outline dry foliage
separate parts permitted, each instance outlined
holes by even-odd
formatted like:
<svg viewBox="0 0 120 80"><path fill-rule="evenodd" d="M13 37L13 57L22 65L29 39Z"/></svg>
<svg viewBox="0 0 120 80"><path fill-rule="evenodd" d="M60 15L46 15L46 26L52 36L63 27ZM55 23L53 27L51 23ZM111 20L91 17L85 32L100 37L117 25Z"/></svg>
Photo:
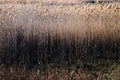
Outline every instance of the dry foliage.
<svg viewBox="0 0 120 80"><path fill-rule="evenodd" d="M119 3L114 3L92 4L58 4L40 3L32 4L34 3L28 4L13 4L7 3L5 4L0 4L0 60L0 65L4 64L6 66L1 68L1 71L4 70L2 79L3 78L9 77L9 79L14 80L13 78L20 80L23 80L22 77L23 75L24 80L36 80L42 79L41 77L47 78L49 80L68 80L68 73L64 72L64 69L61 70L60 68L65 68L69 69L74 66L78 71L81 67L91 71L95 69L99 71L104 67L108 67L113 64L119 64L120 58L120 41L120 7ZM88 77L93 75L88 73L83 72L82 75L80 70L77 75L76 71L74 75L75 80L92 80L97 78L94 76L90 78ZM45 71L46 69L47 73L43 72L40 76L36 76L36 72L30 72L25 70L30 69L34 69L38 65L40 71ZM23 65L26 69L21 72L20 73L21 69L14 69L16 73L9 72L14 65L19 66ZM79 73L80 78L76 77ZM49 79L50 76L53 76L53 78ZM28 72L30 74L24 74ZM70 70L71 71L75 72L74 70ZM55 69L51 69L51 67L54 68ZM58 73L60 69L60 74ZM85 78L83 75L85 74ZM98 67L100 68L95 68ZM68 72L71 73L73 72ZM53 75L58 75L56 76Z"/></svg>

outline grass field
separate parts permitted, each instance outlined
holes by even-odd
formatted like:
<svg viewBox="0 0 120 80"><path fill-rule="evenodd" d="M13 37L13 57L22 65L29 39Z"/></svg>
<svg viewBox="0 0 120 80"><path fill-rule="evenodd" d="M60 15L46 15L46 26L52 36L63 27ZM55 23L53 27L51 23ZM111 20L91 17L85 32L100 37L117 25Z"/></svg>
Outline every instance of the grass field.
<svg viewBox="0 0 120 80"><path fill-rule="evenodd" d="M120 78L120 50L120 3L115 2L113 3L90 4L83 3L77 4L65 3L61 4L55 3L54 4L50 3L28 3L14 4L10 3L0 4L0 79L3 80L119 80Z"/></svg>

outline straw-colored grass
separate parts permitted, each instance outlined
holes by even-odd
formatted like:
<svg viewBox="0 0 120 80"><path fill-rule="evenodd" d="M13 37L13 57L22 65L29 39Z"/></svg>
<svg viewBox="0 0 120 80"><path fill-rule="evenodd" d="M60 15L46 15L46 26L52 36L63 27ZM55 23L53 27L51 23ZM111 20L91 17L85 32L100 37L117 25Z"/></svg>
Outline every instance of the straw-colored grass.
<svg viewBox="0 0 120 80"><path fill-rule="evenodd" d="M120 7L119 3L113 3L91 4L58 4L40 3L32 4L34 3L22 4L14 4L8 3L4 4L0 4L0 67L3 66L0 70L2 77L0 76L1 80L9 77L10 80L16 79L21 80L21 79L28 80L41 80L43 76L47 79L44 80L70 80L67 78L75 78L75 80L89 80L98 79L97 77L104 73L104 70L108 71L105 67L109 68L112 65L118 65L120 62L120 41ZM37 76L38 71L46 71L41 73L41 74ZM34 70L37 69L37 71L33 71L29 72L30 70ZM23 67L20 68L22 66L26 67L24 71ZM13 73L11 72L11 68L13 68ZM85 72L80 71L82 68ZM71 75L73 76L68 76Z"/></svg>

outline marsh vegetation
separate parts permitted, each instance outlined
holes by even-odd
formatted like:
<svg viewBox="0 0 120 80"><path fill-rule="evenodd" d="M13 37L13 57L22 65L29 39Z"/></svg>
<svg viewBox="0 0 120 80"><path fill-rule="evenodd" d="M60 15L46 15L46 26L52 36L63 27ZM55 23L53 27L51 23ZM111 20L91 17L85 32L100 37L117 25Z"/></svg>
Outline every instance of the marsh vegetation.
<svg viewBox="0 0 120 80"><path fill-rule="evenodd" d="M109 80L110 78L113 80L120 80L119 79L111 77L115 73L116 69L119 69L120 61L120 3L114 2L115 3L93 4L49 4L44 3L14 4L8 3L4 4L0 4L0 73L0 79L21 80L74 80L72 79L79 80L105 80L105 79Z"/></svg>

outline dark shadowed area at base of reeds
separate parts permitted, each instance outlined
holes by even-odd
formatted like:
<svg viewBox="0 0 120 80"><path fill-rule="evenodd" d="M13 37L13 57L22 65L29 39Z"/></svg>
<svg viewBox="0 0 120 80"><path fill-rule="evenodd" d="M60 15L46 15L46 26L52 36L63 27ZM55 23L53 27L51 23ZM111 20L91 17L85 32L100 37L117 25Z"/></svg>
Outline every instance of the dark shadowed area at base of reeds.
<svg viewBox="0 0 120 80"><path fill-rule="evenodd" d="M56 31L53 35L52 31L48 31L44 33L35 31L36 32L30 31L29 35L23 30L25 29L17 28L18 29L14 28L4 27L1 32L2 36L1 36L3 40L1 40L1 51L0 49L1 55L0 53L1 57L0 60L2 64L5 64L6 66L15 65L26 65L26 66L31 68L38 64L39 64L42 66L52 65L61 66L69 66L69 67L75 64L82 65L79 63L83 62L83 64L88 61L93 61L99 59L97 58L109 59L113 59L117 61L119 61L120 53L119 55L120 47L119 36L115 35L112 35L115 33L112 33L104 38L101 38L106 35L104 34L98 34L100 35L95 34L93 34L98 36L94 36L88 32L86 33L85 33L87 37L74 35L69 32L67 34L67 30L64 34Z"/></svg>
<svg viewBox="0 0 120 80"><path fill-rule="evenodd" d="M45 33L43 32L38 32L33 29L28 33L21 28L17 28L3 27L5 28L1 28L1 40L0 44L1 46L0 54L1 64L5 64L6 66L17 65L26 65L26 66L31 68L38 64L39 64L42 66L54 65L59 66L67 66L69 67L76 64L81 65L81 62L83 62L83 64L88 61L93 61L99 59L97 58L109 59L113 59L117 61L119 61L120 53L120 45L119 38L119 33L115 34L115 32L108 35L102 33L97 35L97 33L91 34L88 32L84 33L85 36L79 36L73 34L75 33L68 32L70 31L64 33L60 33L59 30L54 32L55 31L51 31L48 29ZM103 36L107 35L106 36L106 37Z"/></svg>

